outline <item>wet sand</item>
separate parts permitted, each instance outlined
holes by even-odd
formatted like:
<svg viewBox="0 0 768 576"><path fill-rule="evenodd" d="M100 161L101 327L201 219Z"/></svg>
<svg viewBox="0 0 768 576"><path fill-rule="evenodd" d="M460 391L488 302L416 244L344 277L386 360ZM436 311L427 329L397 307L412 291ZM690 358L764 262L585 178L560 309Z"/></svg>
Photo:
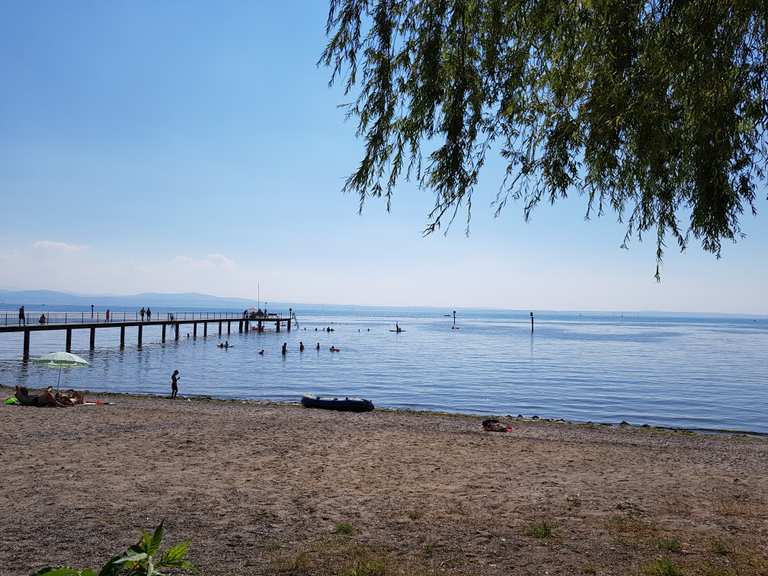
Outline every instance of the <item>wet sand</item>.
<svg viewBox="0 0 768 576"><path fill-rule="evenodd" d="M165 518L169 542L191 539L191 556L205 574L455 574L494 575L653 574L654 564L666 558L688 575L768 575L768 438L504 419L514 427L510 433L483 432L478 417L386 411L358 414L336 413L283 404L195 399L191 401L102 395L115 405L53 409L0 406L0 575L28 574L44 565L96 566L134 541L140 529L150 529Z"/></svg>

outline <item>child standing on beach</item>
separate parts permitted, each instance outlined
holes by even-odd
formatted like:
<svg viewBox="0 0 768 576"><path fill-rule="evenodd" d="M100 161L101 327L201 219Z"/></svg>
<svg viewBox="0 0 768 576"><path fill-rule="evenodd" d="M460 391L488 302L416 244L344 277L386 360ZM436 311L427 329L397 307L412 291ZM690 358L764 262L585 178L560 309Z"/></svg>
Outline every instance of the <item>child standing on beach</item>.
<svg viewBox="0 0 768 576"><path fill-rule="evenodd" d="M178 392L178 381L180 378L180 374L178 369L173 372L171 379L171 389L172 387L171 399L176 399Z"/></svg>

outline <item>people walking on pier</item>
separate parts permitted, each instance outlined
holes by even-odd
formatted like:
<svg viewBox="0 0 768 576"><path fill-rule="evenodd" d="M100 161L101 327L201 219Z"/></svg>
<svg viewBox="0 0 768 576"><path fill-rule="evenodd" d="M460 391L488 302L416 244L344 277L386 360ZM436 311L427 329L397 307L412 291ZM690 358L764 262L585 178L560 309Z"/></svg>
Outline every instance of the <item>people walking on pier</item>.
<svg viewBox="0 0 768 576"><path fill-rule="evenodd" d="M108 323L110 322L110 311L108 308L105 312L105 322Z"/></svg>
<svg viewBox="0 0 768 576"><path fill-rule="evenodd" d="M178 392L178 382L180 378L180 374L178 369L175 369L171 377L171 399L176 399Z"/></svg>
<svg viewBox="0 0 768 576"><path fill-rule="evenodd" d="M91 318L95 317L94 316L94 306L95 305L91 304Z"/></svg>
<svg viewBox="0 0 768 576"><path fill-rule="evenodd" d="M141 319L142 323L144 321L145 315L145 309L146 308L142 307L139 312Z"/></svg>
<svg viewBox="0 0 768 576"><path fill-rule="evenodd" d="M39 324L44 325L42 324L46 324L47 318L46 320L46 315L43 313L42 313L39 319Z"/></svg>
<svg viewBox="0 0 768 576"><path fill-rule="evenodd" d="M148 306L146 310L147 321L151 321L151 317L152 313L150 308Z"/></svg>
<svg viewBox="0 0 768 576"><path fill-rule="evenodd" d="M19 307L18 316L19 321L19 325L26 325L25 307L23 305Z"/></svg>

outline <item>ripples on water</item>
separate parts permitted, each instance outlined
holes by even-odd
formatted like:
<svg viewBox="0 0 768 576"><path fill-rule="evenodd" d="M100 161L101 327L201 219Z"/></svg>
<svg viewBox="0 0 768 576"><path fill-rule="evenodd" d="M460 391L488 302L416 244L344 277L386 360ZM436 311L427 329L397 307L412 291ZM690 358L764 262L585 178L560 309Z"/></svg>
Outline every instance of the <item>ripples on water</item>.
<svg viewBox="0 0 768 576"><path fill-rule="evenodd" d="M121 392L168 393L170 372L177 367L182 372L181 394L296 401L303 392L338 395L359 395L372 399L378 406L491 414L534 415L575 420L728 429L768 432L768 320L764 318L682 318L639 316L631 317L540 314L532 337L528 321L522 313L481 311L460 313L460 330L451 330L451 319L434 310L336 311L330 309L299 313L300 331L239 334L235 331L228 338L233 347L226 351L218 348L217 324L209 324L209 338L184 338L191 327L183 327L182 340L160 343L160 327L144 327L144 348L136 349L136 328L126 330L126 350L119 350L119 329L97 330L96 351L88 351L88 330L73 331L73 351L91 361L91 368L65 371L61 386ZM42 387L55 382L55 371L20 361L22 334L0 334L0 384ZM64 331L31 333L32 356L64 349ZM407 331L401 334L388 332L396 318ZM290 353L282 359L279 346L287 341ZM336 331L329 334L314 329L331 325ZM332 344L343 349L336 355L327 350ZM302 354L297 351L301 339L308 349ZM317 341L322 345L319 353L313 349Z"/></svg>

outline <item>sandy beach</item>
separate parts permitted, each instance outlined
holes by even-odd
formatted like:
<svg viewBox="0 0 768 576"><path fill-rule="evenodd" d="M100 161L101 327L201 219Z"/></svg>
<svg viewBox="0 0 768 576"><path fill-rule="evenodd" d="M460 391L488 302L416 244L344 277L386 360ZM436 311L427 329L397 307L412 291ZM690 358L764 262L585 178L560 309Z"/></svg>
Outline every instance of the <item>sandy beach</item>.
<svg viewBox="0 0 768 576"><path fill-rule="evenodd" d="M96 566L134 541L140 529L151 529L165 518L168 542L191 539L191 559L207 574L456 574L493 575L656 574L666 559L686 575L768 575L768 438L506 419L513 427L510 433L483 432L478 417L386 411L358 414L335 413L282 404L197 399L185 400L97 395L115 404L57 410L0 406L0 458L2 462L0 511L0 575L22 575L46 565Z"/></svg>

